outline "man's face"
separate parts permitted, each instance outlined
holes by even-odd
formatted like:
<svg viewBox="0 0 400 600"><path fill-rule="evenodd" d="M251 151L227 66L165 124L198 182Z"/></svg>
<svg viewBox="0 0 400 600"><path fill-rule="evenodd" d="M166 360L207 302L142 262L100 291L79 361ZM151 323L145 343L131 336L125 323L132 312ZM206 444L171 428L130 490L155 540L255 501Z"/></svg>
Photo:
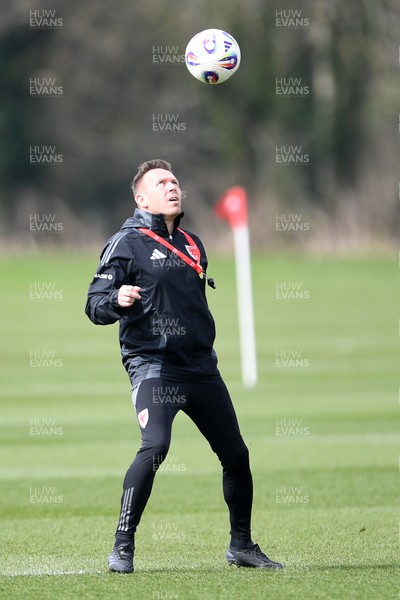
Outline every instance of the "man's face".
<svg viewBox="0 0 400 600"><path fill-rule="evenodd" d="M166 217L171 219L177 217L181 212L181 190L177 179L170 171L160 168L148 170L138 183L135 198L137 203L140 208L154 214L162 214Z"/></svg>

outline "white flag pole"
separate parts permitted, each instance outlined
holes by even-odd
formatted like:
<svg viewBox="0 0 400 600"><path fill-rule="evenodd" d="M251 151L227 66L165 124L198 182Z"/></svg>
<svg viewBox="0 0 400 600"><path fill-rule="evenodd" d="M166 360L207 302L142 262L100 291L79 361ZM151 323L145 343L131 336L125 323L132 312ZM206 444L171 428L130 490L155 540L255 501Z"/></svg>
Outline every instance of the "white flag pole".
<svg viewBox="0 0 400 600"><path fill-rule="evenodd" d="M249 388L255 386L257 382L257 371L254 322L251 273L250 246L247 213L247 194L243 187L237 186L231 188L224 193L218 201L215 207L215 211L219 217L228 221L233 231L234 237L236 274L237 299L239 322L240 346L241 356L242 378L243 385Z"/></svg>
<svg viewBox="0 0 400 600"><path fill-rule="evenodd" d="M250 250L249 233L247 223L233 228L235 253L237 297L241 356L242 380L244 386L248 388L254 387L257 382L257 367L253 303Z"/></svg>

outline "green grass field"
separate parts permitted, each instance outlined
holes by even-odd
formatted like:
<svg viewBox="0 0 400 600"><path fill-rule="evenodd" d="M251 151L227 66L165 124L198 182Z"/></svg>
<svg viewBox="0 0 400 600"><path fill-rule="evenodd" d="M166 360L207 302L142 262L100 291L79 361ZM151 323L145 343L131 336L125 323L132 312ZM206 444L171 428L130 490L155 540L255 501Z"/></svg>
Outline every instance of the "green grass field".
<svg viewBox="0 0 400 600"><path fill-rule="evenodd" d="M209 258L218 289L207 294L218 326L217 344L221 370L232 393L243 435L250 449L255 489L252 536L271 558L286 563L282 572L228 568L225 559L228 536L228 514L222 498L220 464L190 420L180 413L176 418L170 454L156 478L154 490L137 534L135 574L127 576L107 573L107 559L117 521L123 474L139 446L139 433L131 404L129 381L120 363L117 326L95 328L83 313L87 287L97 264L97 256L51 255L5 259L0 263L3 281L1 339L1 527L0 594L8 599L136 598L142 600L180 599L372 599L400 598L398 497L399 421L399 343L398 270L395 260L315 260L303 258L257 257L253 264L259 382L253 391L241 388L236 311L234 265L230 260ZM276 287L283 283L292 293L297 299L278 299Z"/></svg>

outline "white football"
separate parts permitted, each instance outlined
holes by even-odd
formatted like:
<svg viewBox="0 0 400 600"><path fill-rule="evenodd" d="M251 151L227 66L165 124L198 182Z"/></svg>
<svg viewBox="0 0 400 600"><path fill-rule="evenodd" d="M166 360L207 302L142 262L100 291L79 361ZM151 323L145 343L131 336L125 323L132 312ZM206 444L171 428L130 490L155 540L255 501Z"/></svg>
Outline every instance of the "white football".
<svg viewBox="0 0 400 600"><path fill-rule="evenodd" d="M185 55L185 59L186 65L190 73L197 79L207 84L219 84L224 82L228 79L238 70L241 59L241 53L239 45L233 36L223 30L217 29L207 29L196 34L189 42L186 48Z"/></svg>

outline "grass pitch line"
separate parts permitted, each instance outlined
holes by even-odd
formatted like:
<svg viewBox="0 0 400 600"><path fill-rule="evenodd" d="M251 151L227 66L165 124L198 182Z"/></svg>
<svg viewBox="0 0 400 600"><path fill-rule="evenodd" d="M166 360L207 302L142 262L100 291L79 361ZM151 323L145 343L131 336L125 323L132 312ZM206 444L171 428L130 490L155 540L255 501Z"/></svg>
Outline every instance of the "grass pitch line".
<svg viewBox="0 0 400 600"><path fill-rule="evenodd" d="M92 571L88 570L66 571L56 571L50 572L52 571L36 572L26 572L2 574L1 577L26 577L30 576L34 577L39 576L53 576L76 575L82 575L80 574L87 575L85 574L94 575L108 573L108 571L104 569L105 570L100 570Z"/></svg>

